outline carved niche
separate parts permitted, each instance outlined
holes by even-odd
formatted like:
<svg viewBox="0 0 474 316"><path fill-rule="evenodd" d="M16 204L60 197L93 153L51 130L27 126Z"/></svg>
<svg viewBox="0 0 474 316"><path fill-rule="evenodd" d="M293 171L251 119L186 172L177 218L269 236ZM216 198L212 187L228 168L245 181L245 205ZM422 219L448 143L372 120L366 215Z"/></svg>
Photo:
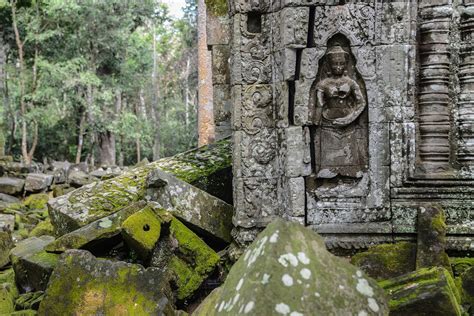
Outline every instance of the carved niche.
<svg viewBox="0 0 474 316"><path fill-rule="evenodd" d="M341 192L359 185L366 174L368 166L368 133L367 96L364 82L356 67L355 59L351 51L348 39L339 34L329 40L326 52L319 62L318 73L311 89L310 104L310 113L313 124L312 128L314 173L312 178L315 182L314 187L321 191L329 190Z"/></svg>

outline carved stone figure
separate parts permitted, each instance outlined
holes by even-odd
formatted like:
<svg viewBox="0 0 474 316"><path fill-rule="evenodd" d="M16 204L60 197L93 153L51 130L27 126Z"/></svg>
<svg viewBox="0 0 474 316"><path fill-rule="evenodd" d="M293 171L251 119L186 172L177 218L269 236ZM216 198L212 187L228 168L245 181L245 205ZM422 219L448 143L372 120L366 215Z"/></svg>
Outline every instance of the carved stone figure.
<svg viewBox="0 0 474 316"><path fill-rule="evenodd" d="M327 50L325 64L328 74L320 73L315 89L316 105L314 109L313 121L318 127L316 138L315 155L317 177L324 178L333 178L338 175L361 178L361 172L366 171L367 157L366 122L360 118L366 107L366 100L360 84L349 74L349 63L350 54L339 45L334 45Z"/></svg>

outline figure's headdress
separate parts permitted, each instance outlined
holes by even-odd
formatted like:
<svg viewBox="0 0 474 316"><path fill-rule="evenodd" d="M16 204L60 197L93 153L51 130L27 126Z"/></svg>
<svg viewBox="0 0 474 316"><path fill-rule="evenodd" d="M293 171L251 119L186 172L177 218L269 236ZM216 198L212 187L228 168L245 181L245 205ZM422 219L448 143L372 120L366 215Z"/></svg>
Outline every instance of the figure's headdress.
<svg viewBox="0 0 474 316"><path fill-rule="evenodd" d="M341 46L338 45L330 47L327 53L330 57L335 56L342 56L347 57L348 54Z"/></svg>

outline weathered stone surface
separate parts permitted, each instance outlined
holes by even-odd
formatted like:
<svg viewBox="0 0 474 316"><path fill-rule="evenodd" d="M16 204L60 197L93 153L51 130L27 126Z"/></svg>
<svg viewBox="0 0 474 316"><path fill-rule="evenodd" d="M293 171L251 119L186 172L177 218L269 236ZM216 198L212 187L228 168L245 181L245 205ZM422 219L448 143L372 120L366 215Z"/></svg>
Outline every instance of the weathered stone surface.
<svg viewBox="0 0 474 316"><path fill-rule="evenodd" d="M461 316L460 301L460 296L453 279L450 274L446 269L440 267L436 267L430 269L426 268L392 279L381 282L380 284L390 296L389 307L390 305L390 315L398 316L413 315L428 315Z"/></svg>
<svg viewBox="0 0 474 316"><path fill-rule="evenodd" d="M11 251L10 256L15 274L15 278L18 285L24 291L36 291L45 290L48 281L51 274L58 261L58 255L45 252L44 248L54 240L54 237L48 236L43 236L39 237L31 237L20 242Z"/></svg>
<svg viewBox="0 0 474 316"><path fill-rule="evenodd" d="M0 194L0 201L8 203L19 203L20 201L19 199L13 196L7 194L1 193Z"/></svg>
<svg viewBox="0 0 474 316"><path fill-rule="evenodd" d="M147 195L152 200L157 202L164 208L168 210L176 217L201 229L209 234L227 242L232 240L231 235L232 225L233 207L221 200L169 174L158 169L150 172L147 178Z"/></svg>
<svg viewBox="0 0 474 316"><path fill-rule="evenodd" d="M53 175L44 174L40 173L31 173L27 175L25 182L25 191L30 192L38 192L47 190L52 183L54 178Z"/></svg>
<svg viewBox="0 0 474 316"><path fill-rule="evenodd" d="M136 202L124 208L113 214L102 218L88 224L78 229L70 228L71 232L60 237L51 243L45 249L50 252L63 252L69 249L78 249L96 240L107 239L120 234L122 224L129 216L142 209L146 208L148 209L145 202Z"/></svg>
<svg viewBox="0 0 474 316"><path fill-rule="evenodd" d="M474 267L474 258L466 257L456 257L454 258L450 258L451 268L452 266L453 273L455 277L459 276L472 267Z"/></svg>
<svg viewBox="0 0 474 316"><path fill-rule="evenodd" d="M10 251L14 246L11 235L10 231L6 230L8 231L0 231L0 268L2 268L7 265L10 261Z"/></svg>
<svg viewBox="0 0 474 316"><path fill-rule="evenodd" d="M68 177L68 182L71 186L76 187L78 188L94 182L96 179L90 176L86 173L83 171L74 169L69 172Z"/></svg>
<svg viewBox="0 0 474 316"><path fill-rule="evenodd" d="M417 229L418 233L417 242L417 254L416 265L417 269L427 267L441 266L451 270L451 267L448 256L445 251L446 245L446 231L445 216L443 210L439 205L431 204L423 204L418 211L418 220Z"/></svg>
<svg viewBox="0 0 474 316"><path fill-rule="evenodd" d="M323 239L315 233L299 224L276 220L266 228L233 266L222 288L213 294L210 299L216 303L205 309L201 315L234 315L241 313L258 315L388 315L388 306L384 292L375 281L367 277L359 270L342 259L334 256L326 250Z"/></svg>
<svg viewBox="0 0 474 316"><path fill-rule="evenodd" d="M37 315L73 315L77 314L92 315L102 314L107 315L173 315L172 297L171 292L162 271L155 268L144 269L143 266L94 258L88 251L70 250L63 254L57 267L54 271Z"/></svg>
<svg viewBox="0 0 474 316"><path fill-rule="evenodd" d="M4 230L8 230L12 232L13 232L15 224L15 216L10 214L0 214L0 229Z"/></svg>
<svg viewBox="0 0 474 316"><path fill-rule="evenodd" d="M381 280L400 276L415 270L416 266L416 244L408 242L401 242L394 244L384 244L371 247L368 251L356 254L351 259L351 263L357 266L371 277L377 280Z"/></svg>
<svg viewBox="0 0 474 316"><path fill-rule="evenodd" d="M159 215L162 221L162 232L169 231L169 235L165 235L161 237L159 242L153 252L150 265L169 272L170 282L177 291L177 299L183 300L191 296L199 287L207 277L215 268L219 260L218 254L212 250L209 246L177 219L169 213L165 211L161 211Z"/></svg>
<svg viewBox="0 0 474 316"><path fill-rule="evenodd" d="M222 175L231 171L231 146L229 140L222 140L214 145L201 148L169 158L162 159L142 167L138 167L112 179L93 183L80 188L67 194L51 200L49 205L51 220L59 235L65 234L96 220L114 213L133 202L145 199L146 187L146 179L149 173L157 168L173 174L180 179L219 196L218 191L224 191L219 194L225 196L231 191L228 181L232 179ZM222 182L219 177L225 178Z"/></svg>
<svg viewBox="0 0 474 316"><path fill-rule="evenodd" d="M22 192L25 184L25 180L16 178L6 177L0 177L0 193L8 194L10 195L14 195L18 194Z"/></svg>

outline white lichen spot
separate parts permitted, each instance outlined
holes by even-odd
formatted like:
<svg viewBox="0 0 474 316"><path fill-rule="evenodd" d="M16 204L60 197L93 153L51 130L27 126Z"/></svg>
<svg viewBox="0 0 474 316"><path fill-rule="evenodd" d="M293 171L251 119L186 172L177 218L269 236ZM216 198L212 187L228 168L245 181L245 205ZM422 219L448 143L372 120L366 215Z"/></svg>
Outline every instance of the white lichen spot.
<svg viewBox="0 0 474 316"><path fill-rule="evenodd" d="M372 311L376 313L379 312L380 309L378 304L376 300L373 298L368 298L368 303L369 307Z"/></svg>
<svg viewBox="0 0 474 316"><path fill-rule="evenodd" d="M305 315L296 311L292 311L294 312L291 312L290 316L303 316Z"/></svg>
<svg viewBox="0 0 474 316"><path fill-rule="evenodd" d="M247 267L248 267L256 261L258 257L264 253L264 248L266 241L267 243L268 237L266 236L257 242L256 247L252 250L251 251L249 256L248 259Z"/></svg>
<svg viewBox="0 0 474 316"><path fill-rule="evenodd" d="M241 278L238 283L236 287L236 291L239 291L243 284L244 280L245 279Z"/></svg>
<svg viewBox="0 0 474 316"><path fill-rule="evenodd" d="M279 231L278 230L274 232L276 233L273 233L269 240L270 243L276 243L278 240L279 235Z"/></svg>
<svg viewBox="0 0 474 316"><path fill-rule="evenodd" d="M298 260L296 256L291 253L286 253L288 254L281 255L278 260L280 264L282 264L284 267L288 267L288 264L290 264L295 267L298 265Z"/></svg>
<svg viewBox="0 0 474 316"><path fill-rule="evenodd" d="M356 274L358 278L359 276L359 278L363 276L363 275L362 271L358 270L357 270Z"/></svg>
<svg viewBox="0 0 474 316"><path fill-rule="evenodd" d="M320 293L316 292L315 291L314 295L319 298L321 296Z"/></svg>
<svg viewBox="0 0 474 316"><path fill-rule="evenodd" d="M219 307L218 311L221 312L223 310L225 303L225 301L222 301Z"/></svg>
<svg viewBox="0 0 474 316"><path fill-rule="evenodd" d="M269 281L270 275L265 273L263 276L261 283L263 284L267 284Z"/></svg>
<svg viewBox="0 0 474 316"><path fill-rule="evenodd" d="M113 225L112 221L107 217L103 219L99 222L99 226L102 228L109 228Z"/></svg>
<svg viewBox="0 0 474 316"><path fill-rule="evenodd" d="M290 310L289 306L283 303L278 303L280 304L275 305L275 311L280 314L285 315L289 314L290 312Z"/></svg>
<svg viewBox="0 0 474 316"><path fill-rule="evenodd" d="M366 279L360 278L359 280L358 278L358 283L356 287L357 291L366 296L372 297L374 294L372 287L371 287Z"/></svg>
<svg viewBox="0 0 474 316"><path fill-rule="evenodd" d="M286 274L282 276L282 281L284 285L288 287L293 285L293 279L290 275Z"/></svg>
<svg viewBox="0 0 474 316"><path fill-rule="evenodd" d="M237 302L240 296L240 294L235 294L237 295L233 298L232 305L235 305Z"/></svg>
<svg viewBox="0 0 474 316"><path fill-rule="evenodd" d="M305 264L305 265L310 263L310 259L308 258L304 252L298 252L298 258L301 263Z"/></svg>
<svg viewBox="0 0 474 316"><path fill-rule="evenodd" d="M343 285L339 285L339 289L342 290L346 289L345 288Z"/></svg>
<svg viewBox="0 0 474 316"><path fill-rule="evenodd" d="M358 316L368 316L368 313L364 310L360 311L359 310Z"/></svg>
<svg viewBox="0 0 474 316"><path fill-rule="evenodd" d="M308 280L311 276L311 271L309 269L305 268L304 268L300 271L300 276L301 274L302 278Z"/></svg>
<svg viewBox="0 0 474 316"><path fill-rule="evenodd" d="M244 311L245 314L249 313L253 308L254 308L255 304L253 301L248 302L245 306Z"/></svg>

